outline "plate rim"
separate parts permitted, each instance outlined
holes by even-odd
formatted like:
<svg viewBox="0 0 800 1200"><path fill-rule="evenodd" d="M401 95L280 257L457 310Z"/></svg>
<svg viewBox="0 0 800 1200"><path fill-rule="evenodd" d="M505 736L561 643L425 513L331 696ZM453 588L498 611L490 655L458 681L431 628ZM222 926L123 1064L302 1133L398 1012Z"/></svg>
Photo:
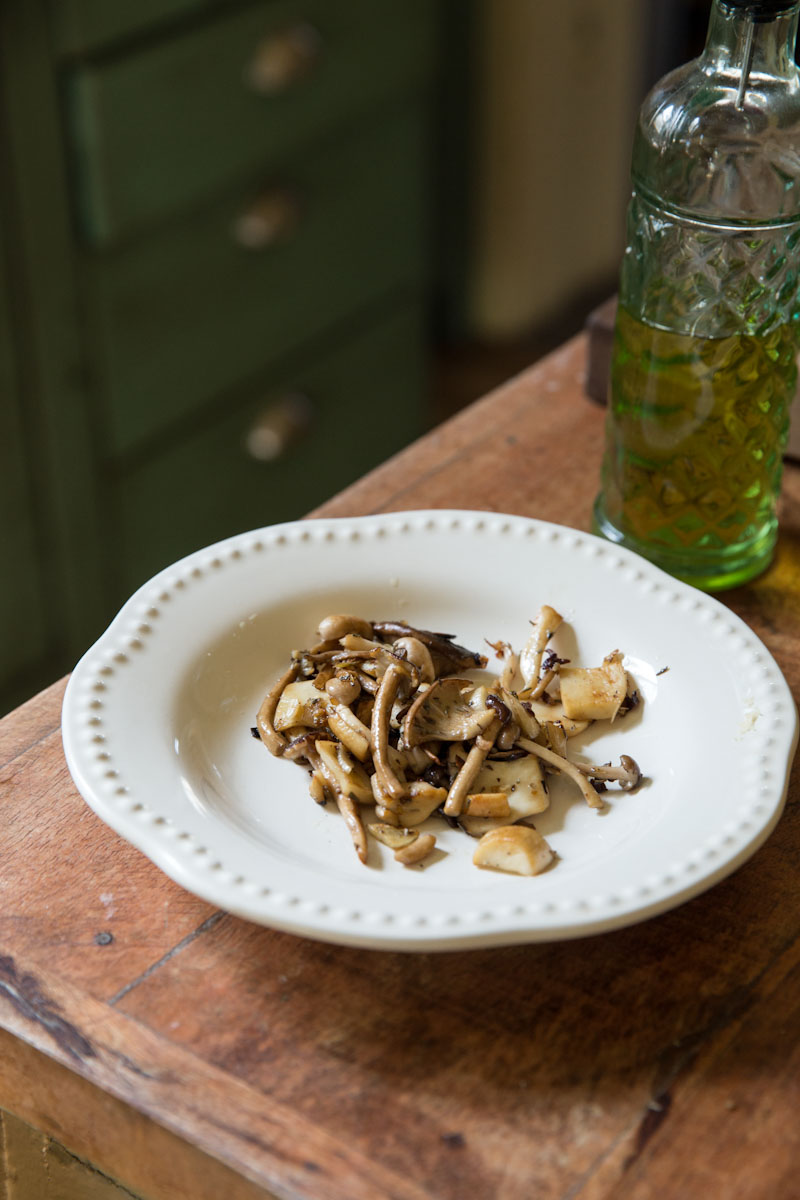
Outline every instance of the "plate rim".
<svg viewBox="0 0 800 1200"><path fill-rule="evenodd" d="M434 951L565 940L609 932L651 919L701 894L738 869L771 835L784 809L791 764L798 744L798 716L794 699L773 655L744 620L711 595L678 581L632 551L580 530L535 518L482 510L456 509L414 509L349 517L314 517L248 530L195 551L164 568L136 590L78 662L67 683L62 708L62 739L68 768L83 800L113 831L133 845L179 886L227 912L285 932L325 942L381 950ZM142 616L142 603L210 561L237 561L260 544L289 545L353 528L362 530L388 523L397 531L411 524L426 528L486 529L487 523L505 531L524 529L554 541L562 539L575 546L585 542L595 545L597 556L607 555L653 583L656 591L668 587L675 597L693 597L696 608L710 606L726 617L732 630L742 634L752 649L765 656L782 694L780 698L789 718L780 753L781 784L773 790L771 810L750 836L713 869L686 878L667 893L582 914L566 921L531 924L529 917L504 913L500 927L438 929L426 923L408 927L397 921L373 929L355 913L343 914L335 909L298 915L297 898L283 896L267 904L245 887L232 888L229 874L209 871L207 865L177 854L171 825L139 802L129 810L111 800L112 794L122 796L126 786L113 780L113 762L104 765L111 787L101 785L95 764L86 752L84 720L102 722L87 697L87 685L97 687L101 671L108 671L107 654L120 634L130 650L153 632Z"/></svg>

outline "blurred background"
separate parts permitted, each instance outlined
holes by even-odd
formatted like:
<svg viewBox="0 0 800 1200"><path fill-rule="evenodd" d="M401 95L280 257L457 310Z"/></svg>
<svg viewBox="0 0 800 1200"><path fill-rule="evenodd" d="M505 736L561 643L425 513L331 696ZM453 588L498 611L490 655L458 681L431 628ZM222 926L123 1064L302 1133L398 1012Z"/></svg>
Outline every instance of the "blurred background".
<svg viewBox="0 0 800 1200"><path fill-rule="evenodd" d="M0 20L0 713L68 671L133 590L172 560L229 534L299 516L581 328L592 308L614 291L623 241L630 143L638 104L658 76L701 50L711 0L241 0L3 0Z"/></svg>

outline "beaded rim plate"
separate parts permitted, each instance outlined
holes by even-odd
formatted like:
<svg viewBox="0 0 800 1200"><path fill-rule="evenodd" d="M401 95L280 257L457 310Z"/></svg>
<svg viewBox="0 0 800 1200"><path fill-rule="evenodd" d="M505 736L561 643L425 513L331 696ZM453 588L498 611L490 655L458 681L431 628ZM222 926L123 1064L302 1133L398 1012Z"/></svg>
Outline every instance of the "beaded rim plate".
<svg viewBox="0 0 800 1200"><path fill-rule="evenodd" d="M63 738L69 768L82 795L99 816L182 886L223 909L268 926L330 942L386 949L435 950L563 939L616 929L658 914L709 888L743 863L767 837L781 814L797 735L797 710L777 665L754 633L718 601L672 579L636 555L590 535L532 519L481 512L434 510L345 519L305 520L242 534L193 554L165 570L135 593L73 672L63 704ZM567 780L554 780L550 809L535 820L557 854L555 866L532 879L479 870L472 864L473 840L435 819L437 850L425 866L402 868L385 848L373 842L368 867L358 862L339 813L313 804L302 769L271 756L250 733L261 698L293 648L309 644L322 615L342 611L447 631L473 649L501 638L521 647L536 609L545 602L560 610L567 622L554 641L575 664L594 665L618 647L645 703L623 720L592 726L575 753L603 763L626 752L638 760L647 780L634 794L609 789L605 814L590 810Z"/></svg>

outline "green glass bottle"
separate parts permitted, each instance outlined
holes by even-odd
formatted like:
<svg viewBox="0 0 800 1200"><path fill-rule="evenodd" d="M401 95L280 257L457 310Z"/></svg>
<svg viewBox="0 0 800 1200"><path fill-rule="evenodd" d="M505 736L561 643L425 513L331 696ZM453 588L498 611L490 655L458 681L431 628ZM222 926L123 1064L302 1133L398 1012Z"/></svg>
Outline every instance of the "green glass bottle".
<svg viewBox="0 0 800 1200"><path fill-rule="evenodd" d="M798 332L800 325L800 74L794 60L800 0L714 0L705 51L699 58L666 76L647 97L641 110L634 143L627 248L622 265L601 491L595 506L595 530L637 551L674 575L709 591L730 587L756 576L771 562L777 534L777 503L790 406L797 388Z"/></svg>

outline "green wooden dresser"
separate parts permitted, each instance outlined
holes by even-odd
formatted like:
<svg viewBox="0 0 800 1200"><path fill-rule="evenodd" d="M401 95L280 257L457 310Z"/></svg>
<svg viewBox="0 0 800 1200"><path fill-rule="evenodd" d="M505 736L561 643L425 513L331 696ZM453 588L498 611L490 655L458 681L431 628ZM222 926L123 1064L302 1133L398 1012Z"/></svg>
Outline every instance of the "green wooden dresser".
<svg viewBox="0 0 800 1200"><path fill-rule="evenodd" d="M134 588L175 558L236 531L298 516L423 431L433 163L433 98L438 56L438 5L427 0L9 0L0 7L0 439L0 712L72 664Z"/></svg>

